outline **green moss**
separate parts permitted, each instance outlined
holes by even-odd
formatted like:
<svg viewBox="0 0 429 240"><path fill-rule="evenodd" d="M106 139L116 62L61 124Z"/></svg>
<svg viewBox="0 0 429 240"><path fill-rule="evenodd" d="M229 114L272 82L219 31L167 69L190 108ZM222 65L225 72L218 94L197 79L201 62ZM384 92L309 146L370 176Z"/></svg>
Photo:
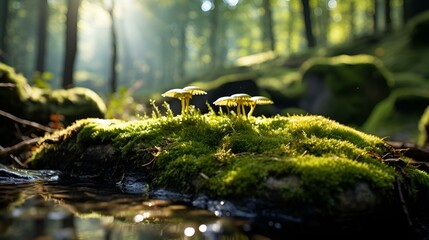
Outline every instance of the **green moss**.
<svg viewBox="0 0 429 240"><path fill-rule="evenodd" d="M0 83L5 84L10 84L0 88L0 107L3 111L7 111L12 114L22 114L22 110L24 109L24 100L28 98L28 94L25 90L26 84L26 79L21 74L17 74L13 68L0 62Z"/></svg>
<svg viewBox="0 0 429 240"><path fill-rule="evenodd" d="M164 187L187 193L203 193L216 198L259 198L277 201L286 206L302 206L306 204L312 204L322 209L334 210L341 201L341 193L361 183L366 183L374 193L390 198L393 185L398 175L394 169L381 161L381 156L394 150L381 139L320 116L276 116L271 118L255 117L247 121L230 116L202 115L196 113L184 116L149 118L133 121L89 119L78 121L67 129L46 137L32 157L30 165L35 168L52 168L84 175L97 172L106 179L116 181L124 172L131 171L139 173L148 179L153 187ZM420 172L413 172L412 177L425 179L419 181L419 186L426 186L429 178Z"/></svg>
<svg viewBox="0 0 429 240"><path fill-rule="evenodd" d="M106 107L102 99L92 90L85 88L75 87L77 88L51 90L35 88L31 88L29 94L28 98L25 103L26 105L24 114L26 119L31 119L38 122L43 123L49 122L49 115L54 113L64 116L64 124L69 125L76 120L79 119L91 117L96 118L103 118L106 110Z"/></svg>

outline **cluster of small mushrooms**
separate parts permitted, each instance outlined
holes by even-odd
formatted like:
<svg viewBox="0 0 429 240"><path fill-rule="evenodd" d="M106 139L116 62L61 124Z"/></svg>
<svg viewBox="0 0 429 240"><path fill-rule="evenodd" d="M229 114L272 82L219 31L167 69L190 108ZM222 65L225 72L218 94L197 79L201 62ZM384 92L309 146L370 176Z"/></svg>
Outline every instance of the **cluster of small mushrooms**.
<svg viewBox="0 0 429 240"><path fill-rule="evenodd" d="M195 86L188 86L181 89L177 89L179 88L169 90L161 95L161 96L165 97L169 97L178 98L181 102L181 114L186 114L188 111L190 99L191 99L193 95L203 95L208 93L206 92L200 88Z"/></svg>
<svg viewBox="0 0 429 240"><path fill-rule="evenodd" d="M229 107L237 107L237 117L244 116L251 117L257 104L260 105L273 104L273 101L266 97L262 96L251 96L247 94L243 93L238 93L230 96L226 96L218 98L217 100L212 103L218 106L226 106L229 114ZM186 114L188 111L190 101L193 95L203 95L208 93L198 87L194 86L188 86L181 89L171 89L161 95L164 97L169 97L178 98L181 102L181 114ZM250 106L250 110L246 116L245 106Z"/></svg>
<svg viewBox="0 0 429 240"><path fill-rule="evenodd" d="M214 103L215 105L220 106L226 106L229 113L229 107L233 107L237 106L237 115L238 117L242 116L246 116L245 107L246 106L250 106L250 110L247 115L248 118L252 116L253 113L256 106L257 105L262 105L273 104L273 101L266 97L262 96L253 96L253 97L245 93L237 93L239 94L234 94L230 96L226 96L218 98Z"/></svg>

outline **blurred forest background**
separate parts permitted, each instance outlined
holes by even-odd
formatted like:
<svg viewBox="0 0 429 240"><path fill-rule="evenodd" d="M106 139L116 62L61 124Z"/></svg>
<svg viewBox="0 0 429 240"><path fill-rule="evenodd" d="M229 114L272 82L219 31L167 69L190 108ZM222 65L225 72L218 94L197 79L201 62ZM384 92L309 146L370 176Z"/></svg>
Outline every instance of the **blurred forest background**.
<svg viewBox="0 0 429 240"><path fill-rule="evenodd" d="M159 100L163 91L195 84L209 91L206 100L211 103L221 96L241 92L266 96L274 100L275 106L258 109L258 114L267 115L297 113L309 113L320 114L383 136L391 134L392 130L380 132L386 127L386 121L394 123L392 128L410 129L415 137L417 122L429 102L428 84L429 70L427 66L429 51L429 14L424 15L429 8L429 1L419 0L129 0L0 0L0 60L22 74L31 86L46 89L68 89L72 87L86 87L98 93L107 104L106 117L130 118L146 111L150 99ZM365 54L375 58L344 58L309 61L318 57L333 57L345 54L351 56ZM45 112L64 114L65 110L56 109L63 100L56 99L54 106ZM194 106L207 112L207 105L201 101ZM7 103L4 110L17 114ZM172 109L176 111L181 106L173 101ZM413 117L410 121L409 109L414 109ZM47 101L40 99L36 105ZM393 115L401 112L399 118ZM38 119L29 115L28 119Z"/></svg>
<svg viewBox="0 0 429 240"><path fill-rule="evenodd" d="M139 83L137 97L172 84L177 85L185 81L239 62L241 57L268 51L286 57L301 53L311 48L322 51L324 47L355 40L367 35L382 34L400 29L408 19L425 9L422 5L428 5L421 0L215 0L6 0L0 0L0 39L1 61L12 66L26 77L31 84L55 88L75 86L89 87L105 97L122 86L129 87Z"/></svg>

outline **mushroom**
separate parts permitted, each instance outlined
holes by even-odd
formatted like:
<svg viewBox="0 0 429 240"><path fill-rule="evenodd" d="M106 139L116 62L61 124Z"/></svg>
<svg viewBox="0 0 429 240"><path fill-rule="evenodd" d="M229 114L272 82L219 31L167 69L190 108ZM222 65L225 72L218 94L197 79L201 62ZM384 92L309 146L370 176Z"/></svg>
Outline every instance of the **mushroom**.
<svg viewBox="0 0 429 240"><path fill-rule="evenodd" d="M184 114L186 110L186 104L188 100L186 99L190 99L192 96L193 95L189 92L182 89L179 89L175 88L177 89L172 89L160 95L164 97L169 97L178 98L181 102L181 114Z"/></svg>
<svg viewBox="0 0 429 240"><path fill-rule="evenodd" d="M262 105L273 104L273 101L270 99L266 97L262 96L253 96L255 97L251 97L249 101L250 102L250 106L251 108L248 114L248 118L251 117L253 113L256 106L257 105Z"/></svg>
<svg viewBox="0 0 429 240"><path fill-rule="evenodd" d="M233 100L234 101L236 102L237 106L237 115L239 118L242 113L242 115L246 115L244 106L247 105L249 105L251 96L247 94L243 93L237 93L239 94L234 94L230 96Z"/></svg>
<svg viewBox="0 0 429 240"><path fill-rule="evenodd" d="M187 86L182 89L183 90L190 93L189 97L185 99L185 110L186 112L189 106L190 99L191 99L193 95L203 95L207 94L207 92L200 88L196 86Z"/></svg>
<svg viewBox="0 0 429 240"><path fill-rule="evenodd" d="M177 98L181 100L181 114L186 114L189 106L190 99L191 99L193 95L200 95L207 94L205 91L198 87L194 86L188 86L181 89L175 88L177 89L172 89L162 94L161 96L166 97L170 97Z"/></svg>
<svg viewBox="0 0 429 240"><path fill-rule="evenodd" d="M219 98L214 102L213 103L218 106L226 106L228 114L229 114L230 110L229 109L230 106L236 106L237 104L233 98L229 96L224 96Z"/></svg>

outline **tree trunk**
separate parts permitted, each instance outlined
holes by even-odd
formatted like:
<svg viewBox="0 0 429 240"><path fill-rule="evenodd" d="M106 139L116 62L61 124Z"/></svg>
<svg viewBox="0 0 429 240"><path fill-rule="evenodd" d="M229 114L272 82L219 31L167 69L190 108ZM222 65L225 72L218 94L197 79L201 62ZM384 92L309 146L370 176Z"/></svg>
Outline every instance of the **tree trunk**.
<svg viewBox="0 0 429 240"><path fill-rule="evenodd" d="M115 2L115 0L112 0L110 8L107 10L109 14L111 21L111 42L112 46L111 53L111 57L110 78L110 93L112 94L116 92L117 90L117 73L116 68L118 55L117 57L117 41L116 28L114 16Z"/></svg>
<svg viewBox="0 0 429 240"><path fill-rule="evenodd" d="M374 0L374 4L373 19L373 33L376 34L378 33L378 8L379 10L378 0Z"/></svg>
<svg viewBox="0 0 429 240"><path fill-rule="evenodd" d="M264 12L265 13L262 19L263 39L264 45L266 45L265 49L272 50L270 51L275 51L275 37L274 37L272 13L271 0L264 0L262 1Z"/></svg>
<svg viewBox="0 0 429 240"><path fill-rule="evenodd" d="M67 0L66 28L65 45L65 58L62 88L69 88L74 86L73 74L74 70L75 59L77 50L77 39L78 11L80 4L81 0Z"/></svg>
<svg viewBox="0 0 429 240"><path fill-rule="evenodd" d="M179 80L181 80L185 78L186 74L185 63L186 63L187 55L187 46L186 48L187 40L187 36L186 32L188 24L189 18L189 6L186 4L183 8L181 13L179 13L180 22L179 39L179 46L178 44L179 49L178 64L178 74Z"/></svg>
<svg viewBox="0 0 429 240"><path fill-rule="evenodd" d="M9 1L7 0L1 0L0 3L0 62L6 62L6 56L5 58L6 52L6 35L7 29L8 9L8 5Z"/></svg>
<svg viewBox="0 0 429 240"><path fill-rule="evenodd" d="M312 28L312 25L310 13L310 9L309 0L301 0L302 5L303 13L305 28L305 33L307 41L307 44L309 48L312 48L316 46L316 43Z"/></svg>
<svg viewBox="0 0 429 240"><path fill-rule="evenodd" d="M40 73L40 74L44 72L45 70L45 60L46 50L47 32L48 10L48 0L40 0L39 11L38 35L37 55L36 58L36 71Z"/></svg>
<svg viewBox="0 0 429 240"><path fill-rule="evenodd" d="M391 0L385 0L385 32L387 32L387 33L392 31L392 27L391 10Z"/></svg>
<svg viewBox="0 0 429 240"><path fill-rule="evenodd" d="M211 69L215 69L216 68L218 64L217 59L217 54L218 46L217 41L219 40L218 37L218 23L219 19L218 14L219 16L219 10L221 1L219 0L214 0L214 4L215 6L211 13L210 22L211 28L210 43L211 66L212 64Z"/></svg>

